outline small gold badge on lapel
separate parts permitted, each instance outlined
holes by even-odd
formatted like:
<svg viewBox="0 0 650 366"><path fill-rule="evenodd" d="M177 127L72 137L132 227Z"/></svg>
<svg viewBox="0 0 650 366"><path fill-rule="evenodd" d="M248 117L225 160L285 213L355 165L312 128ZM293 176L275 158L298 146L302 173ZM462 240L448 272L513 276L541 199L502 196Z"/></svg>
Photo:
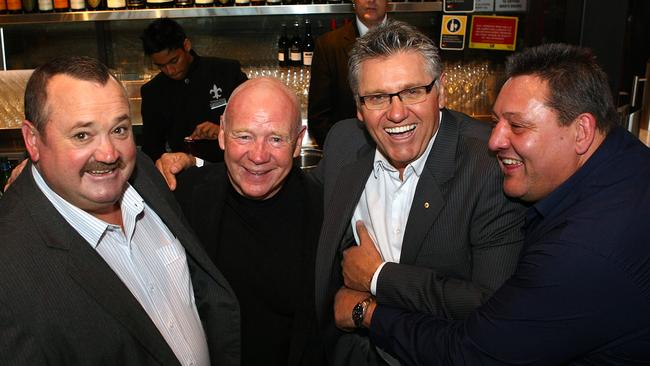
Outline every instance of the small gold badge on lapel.
<svg viewBox="0 0 650 366"><path fill-rule="evenodd" d="M424 208L427 209L430 207L430 204L427 202L424 203Z"/></svg>

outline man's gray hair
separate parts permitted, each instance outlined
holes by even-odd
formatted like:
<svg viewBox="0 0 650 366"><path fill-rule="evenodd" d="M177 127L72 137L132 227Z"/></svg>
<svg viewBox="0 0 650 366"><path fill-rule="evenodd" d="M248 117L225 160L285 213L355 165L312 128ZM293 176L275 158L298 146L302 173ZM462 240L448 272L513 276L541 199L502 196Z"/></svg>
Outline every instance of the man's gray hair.
<svg viewBox="0 0 650 366"><path fill-rule="evenodd" d="M371 29L364 36L359 38L350 53L350 57L348 65L349 71L349 81L352 92L355 96L358 96L358 88L361 63L366 60L370 59L386 57L399 53L408 52L415 52L421 55L425 63L425 67L428 73L435 78L439 77L442 72L442 67L439 54L438 49L431 39L410 25L404 22L389 19L383 24Z"/></svg>

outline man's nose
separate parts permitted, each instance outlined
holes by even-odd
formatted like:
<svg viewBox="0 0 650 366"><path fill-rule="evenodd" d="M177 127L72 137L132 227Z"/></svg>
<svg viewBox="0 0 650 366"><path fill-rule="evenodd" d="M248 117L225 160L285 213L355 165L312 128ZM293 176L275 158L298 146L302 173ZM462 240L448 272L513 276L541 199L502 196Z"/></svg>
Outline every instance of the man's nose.
<svg viewBox="0 0 650 366"><path fill-rule="evenodd" d="M106 137L108 138L102 138L95 152L95 160L101 162L108 163L112 163L116 161L118 155L113 139Z"/></svg>
<svg viewBox="0 0 650 366"><path fill-rule="evenodd" d="M255 141L254 145L249 153L250 160L257 164L261 164L267 162L269 159L270 154L269 153L267 143L264 141Z"/></svg>
<svg viewBox="0 0 650 366"><path fill-rule="evenodd" d="M497 151L505 149L509 146L509 137L508 133L509 130L506 122L502 121L498 121L494 126L488 142L488 146L491 151Z"/></svg>
<svg viewBox="0 0 650 366"><path fill-rule="evenodd" d="M404 104L400 98L396 95L391 97L391 101L388 112L387 116L390 121L398 123L402 121L407 117L408 113Z"/></svg>

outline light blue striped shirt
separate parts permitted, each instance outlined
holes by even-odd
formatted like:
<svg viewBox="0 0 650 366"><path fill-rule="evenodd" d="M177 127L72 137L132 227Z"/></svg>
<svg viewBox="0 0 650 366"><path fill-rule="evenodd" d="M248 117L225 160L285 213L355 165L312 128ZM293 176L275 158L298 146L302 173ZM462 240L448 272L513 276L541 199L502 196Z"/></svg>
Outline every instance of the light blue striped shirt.
<svg viewBox="0 0 650 366"><path fill-rule="evenodd" d="M160 218L144 201L129 183L120 203L124 230L119 226L106 223L64 200L48 186L36 168L32 165L32 173L38 187L63 217L100 255L128 288L142 306L164 338L182 365L201 366L210 364L208 347L203 327L196 308L192 284L184 248L169 230Z"/></svg>

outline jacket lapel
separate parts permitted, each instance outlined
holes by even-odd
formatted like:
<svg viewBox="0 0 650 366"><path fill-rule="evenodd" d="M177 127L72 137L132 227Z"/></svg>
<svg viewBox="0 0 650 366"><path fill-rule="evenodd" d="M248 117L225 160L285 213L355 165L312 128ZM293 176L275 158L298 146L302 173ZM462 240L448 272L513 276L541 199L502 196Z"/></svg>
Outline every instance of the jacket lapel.
<svg viewBox="0 0 650 366"><path fill-rule="evenodd" d="M442 122L418 183L411 207L403 240L400 263L409 264L414 263L426 236L433 226L438 215L446 203L440 188L453 177L456 164L456 151L458 142L459 128L458 122L448 110L443 110Z"/></svg>
<svg viewBox="0 0 650 366"><path fill-rule="evenodd" d="M62 250L67 252L67 271L76 283L108 313L112 315L148 352L162 364L171 365L179 364L174 354L147 314L129 290L98 253L70 226L38 188L30 171L31 163L26 170L29 182L23 186L25 190L25 202L35 223L49 223L45 225L34 225L47 246L56 251Z"/></svg>

